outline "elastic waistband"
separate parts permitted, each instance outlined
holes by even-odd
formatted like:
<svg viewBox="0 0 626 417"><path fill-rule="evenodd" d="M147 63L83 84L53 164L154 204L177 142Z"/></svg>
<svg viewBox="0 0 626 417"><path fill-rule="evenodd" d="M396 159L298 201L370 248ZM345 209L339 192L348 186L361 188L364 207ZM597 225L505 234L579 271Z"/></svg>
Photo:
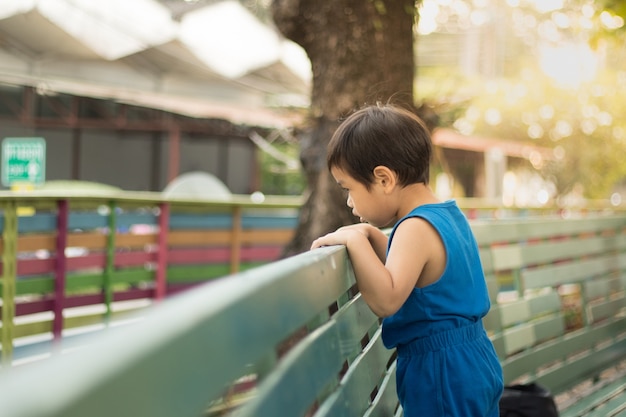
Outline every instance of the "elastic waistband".
<svg viewBox="0 0 626 417"><path fill-rule="evenodd" d="M407 344L399 345L397 347L398 356L407 356L440 350L443 348L461 344L475 340L486 335L481 320L464 327L453 329L435 334L430 336L417 339Z"/></svg>

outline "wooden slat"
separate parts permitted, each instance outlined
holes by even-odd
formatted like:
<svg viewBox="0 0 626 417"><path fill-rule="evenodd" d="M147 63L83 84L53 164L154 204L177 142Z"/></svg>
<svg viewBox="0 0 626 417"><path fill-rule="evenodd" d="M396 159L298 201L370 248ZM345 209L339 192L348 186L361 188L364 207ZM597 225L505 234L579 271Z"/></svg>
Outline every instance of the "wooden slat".
<svg viewBox="0 0 626 417"><path fill-rule="evenodd" d="M37 275L42 274L51 273L55 270L56 262L55 258L50 258L46 259L21 259L17 261L17 273L19 276L32 275Z"/></svg>
<svg viewBox="0 0 626 417"><path fill-rule="evenodd" d="M487 248L479 248L479 254L484 273L488 275L493 273L493 263L491 249Z"/></svg>
<svg viewBox="0 0 626 417"><path fill-rule="evenodd" d="M614 316L622 310L626 306L626 302L623 295L618 297L608 300L592 303L587 306L588 310L589 310L588 314L590 323L598 322Z"/></svg>
<svg viewBox="0 0 626 417"><path fill-rule="evenodd" d="M92 250L105 250L107 243L107 235L101 233L93 232L83 232L79 233L69 233L68 236L67 247L78 247L87 249Z"/></svg>
<svg viewBox="0 0 626 417"><path fill-rule="evenodd" d="M393 415L398 406L398 400L396 388L396 367L397 363L395 360L388 369L382 382L380 385L379 390L371 405L362 417L387 417Z"/></svg>
<svg viewBox="0 0 626 417"><path fill-rule="evenodd" d="M544 343L532 349L510 357L502 361L505 383L510 383L526 373L534 373L538 368L542 367L546 364L565 360L567 358L593 348L597 341L617 336L626 329L626 318L620 318L620 319L591 328L585 328L567 334L561 338L556 340ZM555 392L558 392L559 383L565 382L556 380L547 386Z"/></svg>
<svg viewBox="0 0 626 417"><path fill-rule="evenodd" d="M168 267L167 272L167 282L170 283L191 282L211 279L212 278L227 276L230 272L230 264L213 264L215 265L185 266L176 266Z"/></svg>
<svg viewBox="0 0 626 417"><path fill-rule="evenodd" d="M297 211L291 210L282 210L274 212L269 215L265 214L251 214L244 211L242 221L243 229L295 229L298 223L298 215Z"/></svg>
<svg viewBox="0 0 626 417"><path fill-rule="evenodd" d="M128 228L135 225L149 225L153 226L157 225L157 216L152 212L145 212L147 208L143 208L144 212L128 211L124 211L118 214L116 220L118 228ZM153 208L149 206L147 209L150 210ZM156 204L152 202L151 206Z"/></svg>
<svg viewBox="0 0 626 417"><path fill-rule="evenodd" d="M538 377L537 382L546 386L556 392L560 392L571 387L577 383L582 381L585 377L589 377L600 370L604 369L608 366L614 365L619 358L623 358L626 350L626 339L610 344L594 351L579 355L576 359L568 362L566 366L560 367L556 367Z"/></svg>
<svg viewBox="0 0 626 417"><path fill-rule="evenodd" d="M50 233L46 234L24 235L18 236L18 245L17 247L19 252L34 252L38 250L46 250L52 252L56 251L56 233ZM95 232L68 233L68 247L80 247L93 250L103 250L106 246L106 235ZM116 239L116 246L119 248L143 248L144 246L156 243L156 234L136 235L137 234L118 233ZM2 243L0 238L0 252L2 249Z"/></svg>
<svg viewBox="0 0 626 417"><path fill-rule="evenodd" d="M237 413L238 417L275 416L283 415L288 416L303 415L313 404L319 392L328 384L331 379L339 374L343 363L338 333L338 326L335 321L331 321L319 328L293 348L262 384L256 396Z"/></svg>
<svg viewBox="0 0 626 417"><path fill-rule="evenodd" d="M105 312L92 314L68 317L64 317L63 324L64 329L72 329L76 328L89 326L94 325L100 325L104 323L107 317Z"/></svg>
<svg viewBox="0 0 626 417"><path fill-rule="evenodd" d="M522 267L522 254L520 245L506 245L508 246L494 247L492 249L492 256L493 268L497 271L514 269Z"/></svg>
<svg viewBox="0 0 626 417"><path fill-rule="evenodd" d="M145 309L144 307L121 311L115 311L111 312L110 317L107 317L107 313L105 312L89 314L73 316L64 318L64 329L72 329L94 325L98 325L103 324L111 320L122 319L120 318L130 317L131 314L136 313L140 310Z"/></svg>
<svg viewBox="0 0 626 417"><path fill-rule="evenodd" d="M597 278L592 280L588 280L583 283L583 290L585 295L585 299L589 301L599 298L607 297L622 290L623 286L619 277L607 277L603 278Z"/></svg>
<svg viewBox="0 0 626 417"><path fill-rule="evenodd" d="M617 389L612 392L613 396L603 398L601 403L590 413L585 416L590 417L624 417L626 414L626 394L624 386L622 385L621 389ZM597 398L594 394L593 399Z"/></svg>
<svg viewBox="0 0 626 417"><path fill-rule="evenodd" d="M530 306L529 305L528 300L523 299L521 300L504 303L499 306L500 310L500 317L502 326L507 327L519 323L527 321L531 316Z"/></svg>
<svg viewBox="0 0 626 417"><path fill-rule="evenodd" d="M480 246L497 243L510 242L518 242L533 239L542 239L557 236L570 236L585 233L596 233L600 230L615 230L624 226L623 219L621 216L606 216L604 217L581 219L569 219L566 221L555 221L552 219L525 219L522 223L515 220L503 220L497 223L489 221L476 221L472 222L472 229Z"/></svg>
<svg viewBox="0 0 626 417"><path fill-rule="evenodd" d="M56 213L42 212L38 212L33 216L20 217L19 221L18 228L20 234L27 233L36 233L56 231ZM56 205L56 202L51 203ZM53 208L56 212L56 207Z"/></svg>
<svg viewBox="0 0 626 417"><path fill-rule="evenodd" d="M16 295L37 294L44 294L51 293L54 289L54 277L31 277L33 278L21 279L16 282Z"/></svg>
<svg viewBox="0 0 626 417"><path fill-rule="evenodd" d="M557 312L561 310L561 301L557 292L553 290L550 290L545 293L526 297L530 314L530 316L534 318L543 315Z"/></svg>
<svg viewBox="0 0 626 417"><path fill-rule="evenodd" d="M294 230L290 229L282 230L261 229L257 230L244 230L242 233L242 245L261 244L285 244L289 242L293 236Z"/></svg>
<svg viewBox="0 0 626 417"><path fill-rule="evenodd" d="M149 263L157 263L157 252L135 251L131 251L129 252L115 252L114 266L117 268L121 268L137 266L143 266Z"/></svg>
<svg viewBox="0 0 626 417"><path fill-rule="evenodd" d="M175 213L170 216L170 224L171 230L192 229L230 229L232 226L231 217L233 212L223 213L214 213L208 216L206 213ZM243 211L242 224L244 229L258 228L263 229L294 229L297 224L297 212L293 210L281 211L283 212L273 211L266 215L253 214ZM283 215L276 215L277 213Z"/></svg>
<svg viewBox="0 0 626 417"><path fill-rule="evenodd" d="M576 417L589 416L592 411L601 403L608 401L612 398L616 398L622 406L626 404L626 400L623 396L626 389L626 381L622 380L618 380L607 385L601 388L590 398L582 397L566 410L560 410L559 417ZM605 417L611 414L601 414L600 416Z"/></svg>
<svg viewBox="0 0 626 417"><path fill-rule="evenodd" d="M68 257L66 260L66 271L70 272L73 271L77 271L87 269L103 269L106 264L106 255L103 253L90 253L84 256L74 257Z"/></svg>
<svg viewBox="0 0 626 417"><path fill-rule="evenodd" d="M231 232L227 231L171 231L168 236L167 242L170 247L214 245L225 245L229 243L231 238ZM242 233L242 244L260 244L287 243L293 235L293 230L244 230Z"/></svg>
<svg viewBox="0 0 626 417"><path fill-rule="evenodd" d="M576 283L591 277L608 273L615 269L615 258L612 256L605 256L593 259L587 259L575 262L546 266L540 268L526 269L521 272L521 278L525 289L546 287L549 286L555 287L561 284L568 283Z"/></svg>
<svg viewBox="0 0 626 417"><path fill-rule="evenodd" d="M15 325L13 335L14 338L19 338L47 333L52 332L53 326L53 319L46 319L46 320L34 322Z"/></svg>
<svg viewBox="0 0 626 417"><path fill-rule="evenodd" d="M69 213L68 226L68 230L74 230L78 229L85 230L90 230L98 228L104 228L108 226L108 214L100 214L92 208L87 211L79 211L81 212L74 211Z"/></svg>
<svg viewBox="0 0 626 417"><path fill-rule="evenodd" d="M490 301L492 305L497 303L497 299L500 288L500 284L497 279L494 275L486 275L486 278L485 276L489 297Z"/></svg>
<svg viewBox="0 0 626 417"><path fill-rule="evenodd" d="M533 323L534 339L537 342L542 342L554 339L563 335L565 330L565 320L562 312L557 314L540 319Z"/></svg>
<svg viewBox="0 0 626 417"><path fill-rule="evenodd" d="M33 301L23 302L16 304L16 308L15 315L18 316L24 315L33 314L49 311L53 308L53 299L49 298Z"/></svg>
<svg viewBox="0 0 626 417"><path fill-rule="evenodd" d="M116 248L135 249L141 249L148 245L153 245L157 244L158 234L145 234L141 235L137 234L117 233L116 236Z"/></svg>
<svg viewBox="0 0 626 417"><path fill-rule="evenodd" d="M80 274L69 274L66 278L66 289L67 293L73 293L96 288L101 289L104 281L102 273Z"/></svg>
<svg viewBox="0 0 626 417"><path fill-rule="evenodd" d="M500 314L500 308L498 304L491 305L491 307L487 315L483 319L483 324L487 332L491 334L495 333L499 333L502 329L501 319Z"/></svg>
<svg viewBox="0 0 626 417"><path fill-rule="evenodd" d="M544 242L530 245L526 245L521 248L523 260L526 265L540 264L581 257L607 253L610 249L612 238L594 237L590 237L586 239L574 239Z"/></svg>
<svg viewBox="0 0 626 417"><path fill-rule="evenodd" d="M207 247L203 248L179 248L170 250L167 255L168 263L171 266L177 265L205 263L225 263L230 262L230 248L226 247Z"/></svg>
<svg viewBox="0 0 626 417"><path fill-rule="evenodd" d="M321 417L338 416L362 416L369 406L370 395L382 380L386 366L390 356L390 351L383 347L380 330L374 336L364 351L350 367L346 373L339 387L320 408L316 415Z"/></svg>
<svg viewBox="0 0 626 417"><path fill-rule="evenodd" d="M168 252L168 264L172 265L208 263L225 263L230 261L230 249L225 247L206 247L204 248L183 248L173 249ZM267 261L273 261L280 258L282 251L282 246L256 246L252 247L245 247L241 249L240 256L240 262Z"/></svg>
<svg viewBox="0 0 626 417"><path fill-rule="evenodd" d="M472 229L477 241L480 246L489 245L501 242L508 242L515 241L519 235L519 224L512 222L504 222L496 224L490 221L473 221L471 224Z"/></svg>
<svg viewBox="0 0 626 417"><path fill-rule="evenodd" d="M523 324L506 329L503 333L504 339L504 345L507 355L517 352L534 345L536 341L535 338L534 326L531 324Z"/></svg>
<svg viewBox="0 0 626 417"><path fill-rule="evenodd" d="M361 341L371 328L377 324L379 319L371 311L362 297L358 295L343 306L334 318L339 324L339 336L341 340L341 347L342 355L347 358L353 358L361 349Z"/></svg>
<svg viewBox="0 0 626 417"><path fill-rule="evenodd" d="M613 230L619 227L623 227L623 219L619 216L608 216L604 217L593 217L577 219L569 219L566 221L555 221L551 219L543 219L535 221L524 222L524 226L521 230L520 238L543 238L557 236L570 236L585 233L596 233L601 230Z"/></svg>
<svg viewBox="0 0 626 417"><path fill-rule="evenodd" d="M154 281L155 275L154 271L146 270L142 268L133 269L119 270L114 272L111 278L111 284L138 284L144 282L149 282Z"/></svg>
<svg viewBox="0 0 626 417"><path fill-rule="evenodd" d="M65 298L65 308L71 308L88 306L93 305L97 305L104 304L105 300L104 294L101 290L97 292L93 292L86 294L70 295Z"/></svg>
<svg viewBox="0 0 626 417"><path fill-rule="evenodd" d="M169 223L171 232L178 231L186 229L190 230L195 229L231 229L231 216L230 212L226 213L214 213L207 216L206 213L186 213L172 212L170 216Z"/></svg>
<svg viewBox="0 0 626 417"><path fill-rule="evenodd" d="M34 252L38 250L45 250L52 251L56 250L56 233L49 233L45 234L25 235L18 236L17 247L18 252Z"/></svg>

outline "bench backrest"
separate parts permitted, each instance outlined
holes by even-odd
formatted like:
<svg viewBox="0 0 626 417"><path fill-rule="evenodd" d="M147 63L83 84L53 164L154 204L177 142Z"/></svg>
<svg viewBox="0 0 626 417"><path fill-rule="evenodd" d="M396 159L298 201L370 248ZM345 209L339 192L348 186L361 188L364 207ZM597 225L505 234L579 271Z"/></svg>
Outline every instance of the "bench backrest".
<svg viewBox="0 0 626 417"><path fill-rule="evenodd" d="M160 303L143 314L139 322L95 335L85 348L38 363L0 371L0 402L3 417L55 416L62 417L126 415L156 417L214 415L259 416L286 415L345 416L399 416L395 385L395 354L382 345L379 319L371 312L355 288L355 279L344 247L332 247L313 251L209 283ZM485 321L503 362L507 382L529 374L538 375L549 384L558 385L560 371L540 374L535 364L562 360L563 351L577 354L591 336L595 343L626 329L624 323L604 314L620 306L624 296L621 285L624 277L624 219L609 218L585 221L556 220L474 223L494 305ZM590 274L573 274L575 283L594 296L584 314L593 327L568 331L559 287L572 280L558 280L548 275L545 286L535 285L538 268L565 267L570 261L578 265L594 265ZM548 239L559 259L548 257L540 261L530 256L530 246ZM579 245L567 244L577 256L565 260L566 251L560 245L568 233ZM603 345L608 359L626 343L623 336L620 343ZM588 236L598 245L588 253L579 249ZM507 294L507 284L517 297L509 303L502 297ZM581 364L580 375L587 371Z"/></svg>
<svg viewBox="0 0 626 417"><path fill-rule="evenodd" d="M372 313L354 288L355 281L344 247L333 247L307 253L213 282L163 302L149 311L139 323L112 329L91 339L85 349L31 365L25 365L0 372L0 401L2 417L50 416L69 417L125 415L158 417L195 416L207 413L217 415L249 398L245 406L236 410L239 416L302 415L316 411L316 416L389 416L395 413L397 406L393 353L382 345L378 318Z"/></svg>
<svg viewBox="0 0 626 417"><path fill-rule="evenodd" d="M626 305L626 224L622 217L599 217L558 221L536 220L518 224L475 224L474 229L483 251L483 261L487 274L498 294L490 312L484 321L503 364L505 383L534 379L542 383L555 392L565 390L618 357L626 348L626 319L619 314ZM567 361L568 367L559 366Z"/></svg>

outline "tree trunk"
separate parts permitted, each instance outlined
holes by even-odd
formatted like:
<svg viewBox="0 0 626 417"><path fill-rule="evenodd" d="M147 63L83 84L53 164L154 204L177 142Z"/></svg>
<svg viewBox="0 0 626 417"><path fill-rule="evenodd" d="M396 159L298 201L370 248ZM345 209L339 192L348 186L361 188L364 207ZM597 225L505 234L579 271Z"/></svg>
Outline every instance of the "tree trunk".
<svg viewBox="0 0 626 417"><path fill-rule="evenodd" d="M341 119L365 104L391 100L413 106L414 59L413 46L413 30L416 13L415 0L273 0L272 13L278 29L288 38L301 45L307 53L312 64L313 80L308 128L300 137L301 160L307 183L306 199L301 211L294 239L285 248L284 256L306 251L315 238L357 220L346 206L345 197L329 173L326 164L326 147Z"/></svg>

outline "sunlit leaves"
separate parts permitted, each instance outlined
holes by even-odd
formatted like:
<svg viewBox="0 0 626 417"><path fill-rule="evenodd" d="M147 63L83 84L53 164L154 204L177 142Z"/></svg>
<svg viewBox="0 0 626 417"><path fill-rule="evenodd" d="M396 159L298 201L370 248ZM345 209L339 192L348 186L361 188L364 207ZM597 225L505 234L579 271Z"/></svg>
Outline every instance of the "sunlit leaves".
<svg viewBox="0 0 626 417"><path fill-rule="evenodd" d="M508 36L495 59L506 60L506 64L496 77L470 75L462 76L463 70L438 70L433 68L421 69L418 75L419 93L423 100L436 103L447 111L441 119L464 134L491 137L522 142L553 149L553 159L533 166L539 167L544 178L554 184L558 195L563 196L574 190L589 198L609 198L615 186L626 181L626 167L622 159L626 152L626 121L622 109L626 108L626 72L622 69L626 51L621 47L626 13L626 2L619 1L557 0L507 0L505 7L502 2L489 1L432 0L445 15L435 19L436 30L445 31L452 22L471 22L471 11L485 10L498 3ZM464 3L468 10L458 6L459 2Z"/></svg>

